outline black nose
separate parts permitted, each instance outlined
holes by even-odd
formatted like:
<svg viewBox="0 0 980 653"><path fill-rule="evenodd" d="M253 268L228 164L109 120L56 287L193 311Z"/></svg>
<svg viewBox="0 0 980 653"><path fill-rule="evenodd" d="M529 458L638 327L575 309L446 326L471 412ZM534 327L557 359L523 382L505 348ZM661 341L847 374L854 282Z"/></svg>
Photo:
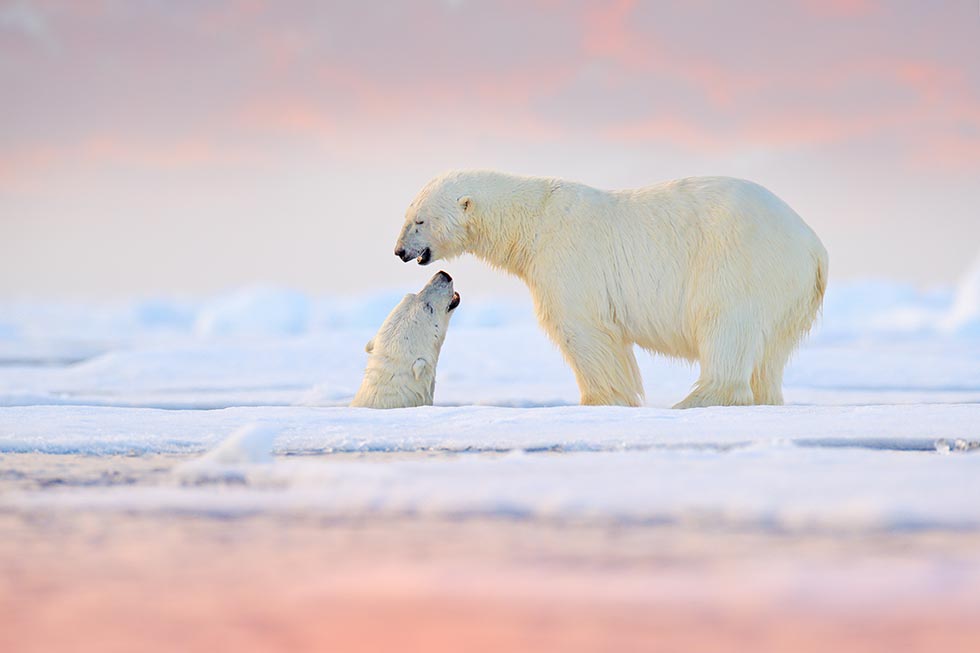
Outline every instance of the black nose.
<svg viewBox="0 0 980 653"><path fill-rule="evenodd" d="M404 262L407 262L408 259L405 248L399 248L395 250L394 254L398 257Z"/></svg>
<svg viewBox="0 0 980 653"><path fill-rule="evenodd" d="M447 282L452 282L453 280L451 276L446 272L445 271L441 271L437 274L440 276Z"/></svg>

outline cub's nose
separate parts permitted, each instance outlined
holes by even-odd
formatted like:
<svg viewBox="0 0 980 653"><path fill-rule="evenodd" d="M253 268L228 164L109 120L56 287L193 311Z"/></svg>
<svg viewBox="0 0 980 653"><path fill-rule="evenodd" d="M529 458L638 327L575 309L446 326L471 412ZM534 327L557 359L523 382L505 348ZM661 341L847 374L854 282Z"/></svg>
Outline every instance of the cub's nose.
<svg viewBox="0 0 980 653"><path fill-rule="evenodd" d="M446 272L444 271L440 271L437 275L437 276L442 278L443 281L451 283L453 280L451 276Z"/></svg>
<svg viewBox="0 0 980 653"><path fill-rule="evenodd" d="M398 247L394 252L395 255L400 258L403 262L407 262L409 258L406 253L406 250L402 247Z"/></svg>

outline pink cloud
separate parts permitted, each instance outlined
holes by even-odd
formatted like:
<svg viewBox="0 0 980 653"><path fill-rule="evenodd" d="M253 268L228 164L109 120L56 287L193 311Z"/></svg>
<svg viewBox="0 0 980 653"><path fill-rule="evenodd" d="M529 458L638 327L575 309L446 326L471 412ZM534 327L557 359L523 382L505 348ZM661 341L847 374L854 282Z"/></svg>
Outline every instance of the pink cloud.
<svg viewBox="0 0 980 653"><path fill-rule="evenodd" d="M634 0L617 0L606 4L587 7L582 16L582 20L584 36L583 41L586 53L593 56L605 56L629 61L631 52L636 48L633 35L627 28L627 21L636 4Z"/></svg>
<svg viewBox="0 0 980 653"><path fill-rule="evenodd" d="M804 8L815 15L834 18L853 18L866 16L880 10L878 3L873 0L803 0L802 4Z"/></svg>
<svg viewBox="0 0 980 653"><path fill-rule="evenodd" d="M206 138L169 141L140 140L112 135L94 135L81 141L59 145L45 145L27 146L4 152L0 157L0 190L37 190L50 189L50 178L66 170L97 170L112 166L160 170L187 170L235 166L255 163L261 154L255 149L218 144Z"/></svg>
<svg viewBox="0 0 980 653"><path fill-rule="evenodd" d="M854 140L873 137L892 141L915 160L918 154L932 161L938 142L958 165L970 160L968 147L957 147L977 127L980 50L967 42L955 17L864 0L740 4L674 3L463 3L454 7L438 2L385 5L285 4L240 0L214 5L97 5L47 2L38 6L65 52L62 60L14 47L4 81L17 101L0 108L0 144L9 152L47 151L46 157L80 162L77 152L156 165L168 160L193 165L227 148L260 150L254 140L276 135L326 146L358 136L410 135L421 140L445 127L533 142L594 136L669 142L694 153L744 147L846 147ZM855 30L851 20L807 21L812 14L866 20ZM106 137L117 145L101 151L91 145ZM170 143L196 143L180 152Z"/></svg>

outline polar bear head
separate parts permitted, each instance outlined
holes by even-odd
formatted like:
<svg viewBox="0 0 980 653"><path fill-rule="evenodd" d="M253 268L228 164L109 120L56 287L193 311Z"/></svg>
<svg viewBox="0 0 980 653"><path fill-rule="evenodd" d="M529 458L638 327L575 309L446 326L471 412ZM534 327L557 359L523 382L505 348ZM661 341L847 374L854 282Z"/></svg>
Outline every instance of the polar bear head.
<svg viewBox="0 0 980 653"><path fill-rule="evenodd" d="M467 226L472 200L467 190L467 175L457 172L444 175L433 180L422 189L408 208L404 225L396 245L395 254L406 262L416 259L419 264L425 265L434 260L453 258L464 252L467 246L466 238Z"/></svg>
<svg viewBox="0 0 980 653"><path fill-rule="evenodd" d="M369 359L363 382L351 406L382 408L407 407L432 404L436 366L452 313L460 303L460 295L454 291L452 278L445 271L439 271L418 294L407 294L388 316L375 336L365 346Z"/></svg>

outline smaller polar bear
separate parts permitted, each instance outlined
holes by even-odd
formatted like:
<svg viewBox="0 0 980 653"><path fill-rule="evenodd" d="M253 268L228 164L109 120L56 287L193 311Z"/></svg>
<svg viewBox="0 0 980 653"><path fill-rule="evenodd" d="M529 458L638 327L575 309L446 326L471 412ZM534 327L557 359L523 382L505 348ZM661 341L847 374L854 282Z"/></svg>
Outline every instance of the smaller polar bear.
<svg viewBox="0 0 980 653"><path fill-rule="evenodd" d="M363 381L351 404L352 407L380 408L397 408L433 405L436 366L452 313L460 303L460 295L454 291L452 277L444 271L439 271L418 294L407 294L388 316L378 332L365 346L369 358Z"/></svg>

